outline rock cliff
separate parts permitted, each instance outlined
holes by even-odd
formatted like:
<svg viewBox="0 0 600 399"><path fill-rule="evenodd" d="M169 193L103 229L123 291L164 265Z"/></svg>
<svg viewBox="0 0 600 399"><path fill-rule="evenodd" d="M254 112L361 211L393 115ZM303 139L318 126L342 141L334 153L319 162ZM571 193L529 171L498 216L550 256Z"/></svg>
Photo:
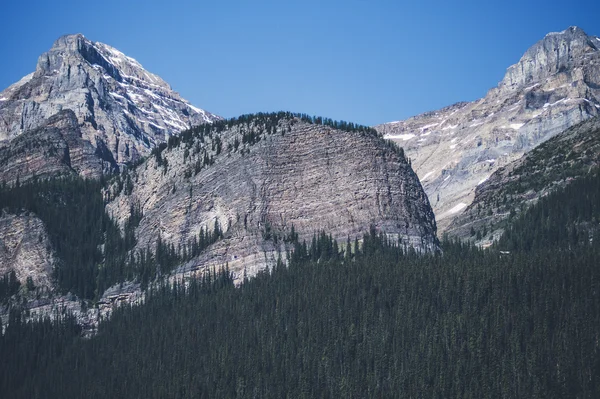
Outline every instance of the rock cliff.
<svg viewBox="0 0 600 399"><path fill-rule="evenodd" d="M73 174L79 174L83 176L97 176L104 170L115 169L117 165L110 151L102 145L95 148L90 142L82 138L82 134L75 113L69 109L65 109L47 119L38 127L19 135L5 145L0 145L0 182L15 183L18 179L21 183L34 177L42 178L55 177Z"/></svg>
<svg viewBox="0 0 600 399"><path fill-rule="evenodd" d="M294 236L310 245L313 235L325 230L344 247L347 240L359 239L373 227L391 239L419 251L438 250L435 219L426 195L400 148L384 140L372 129L351 127L342 130L287 113L254 115L202 125L172 138L156 148L144 162L115 176L104 190L107 211L122 227L127 223L133 208L142 212L135 232L136 246L130 255L149 249L157 259L157 240L181 251L203 232L223 231L220 238L195 257L183 257L185 261L161 276L179 281L212 269L227 266L238 282L276 264L280 258L285 262L287 251L292 249ZM46 263L37 262L38 267L46 270L44 282L49 287L43 295L24 292L10 303L26 309L30 317L63 315L67 312L73 313L87 334L93 333L99 320L110 315L115 304L143 302L145 295L140 277L114 285L100 295L96 307L90 307L74 295L61 293L52 283L49 272L55 261L41 221L29 214L38 229L24 227L25 222L10 214L0 221L0 230L8 237L18 237L6 244L7 250L1 252L3 271L18 270L19 279L29 273L24 261L11 261L19 246L23 247L22 254L27 260L43 249ZM9 307L0 307L0 317L6 322ZM29 242L35 247L27 249L22 242Z"/></svg>
<svg viewBox="0 0 600 399"><path fill-rule="evenodd" d="M426 196L417 178L399 149L372 133L349 132L309 123L293 117L271 114L220 124L213 129L200 127L195 134L186 134L130 172L127 179L131 181L129 188L119 188L115 183L106 194L111 200L107 207L109 213L122 224L128 219L132 207L139 206L143 215L136 232L138 249L153 248L158 238L178 248L198 236L201 229L212 232L216 221L224 233L224 238L213 245L203 254L183 267L180 271L228 264L230 269L240 278L244 269L251 275L275 262L280 253L285 256L284 238L294 228L300 239L310 243L313 234L325 230L340 242L361 237L372 225L392 238L420 250L434 250L437 246L435 220Z"/></svg>
<svg viewBox="0 0 600 399"><path fill-rule="evenodd" d="M483 98L474 102L462 103L400 121L376 126L377 130L404 148L430 199L441 232L472 203L477 187L488 179L497 169L514 161L541 143L580 122L600 114L600 38L588 35L576 26L562 32L551 33L528 50L516 65L509 67L503 80Z"/></svg>
<svg viewBox="0 0 600 399"><path fill-rule="evenodd" d="M18 215L1 212L0 217L0 277L11 271L15 271L17 279L24 285L28 277L32 279L36 287L52 288L52 269L55 261L50 242L44 226L41 220L31 213L25 213Z"/></svg>

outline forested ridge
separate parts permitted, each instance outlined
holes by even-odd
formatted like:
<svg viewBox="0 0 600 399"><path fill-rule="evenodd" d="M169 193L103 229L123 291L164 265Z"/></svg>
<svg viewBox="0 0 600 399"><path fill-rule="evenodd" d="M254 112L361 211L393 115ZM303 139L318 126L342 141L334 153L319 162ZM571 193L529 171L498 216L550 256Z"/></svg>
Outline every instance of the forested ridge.
<svg viewBox="0 0 600 399"><path fill-rule="evenodd" d="M176 247L159 239L157 246L132 251L136 244L135 230L142 216L140 206L131 206L129 220L120 229L105 210L106 203L122 192L130 195L134 184L132 178L136 167L147 159L141 159L135 164L131 164L120 173L93 180L75 176L49 179L34 178L22 183L0 185L0 211L7 211L13 214L32 213L41 219L48 233L50 243L58 261L54 268L53 276L57 286L62 293L72 293L81 299L95 301L112 285L126 281L138 281L143 288L160 276L168 273L181 263L196 256L222 237L221 227L216 223L209 229L205 229L186 243ZM153 149L151 156L156 158L158 167L168 168L167 160L163 156L163 150L181 146L185 147L186 158L192 153L202 153L185 173L188 177L213 164L215 157L226 153L247 150L268 135L277 134L285 135L294 124L301 122L324 126L339 130L378 137L378 133L373 128L349 122L291 112L248 114L233 118L200 125L185 131ZM19 290L13 283L9 288L8 276L0 276L0 301L8 299ZM222 138L224 131L235 127L241 130L241 136L227 142ZM403 150L390 141L386 141L386 146L404 158ZM112 190L104 191L109 186Z"/></svg>
<svg viewBox="0 0 600 399"><path fill-rule="evenodd" d="M513 233L495 248L480 250L461 243L443 242L443 254L418 255L381 237L374 229L361 240L339 245L323 232L310 245L296 242L288 267L281 262L269 273L265 271L236 288L227 269L209 272L199 281L154 287L144 305L119 308L110 320L101 324L96 337L82 340L73 321L25 323L15 311L0 341L0 397L23 398L138 397L150 398L283 397L396 397L531 398L600 397L600 246L594 228L597 212L598 175L578 181L574 191L552 193L516 220ZM548 236L553 224L548 222L554 206L563 207L559 221L577 234ZM533 244L504 246L517 241L517 233Z"/></svg>

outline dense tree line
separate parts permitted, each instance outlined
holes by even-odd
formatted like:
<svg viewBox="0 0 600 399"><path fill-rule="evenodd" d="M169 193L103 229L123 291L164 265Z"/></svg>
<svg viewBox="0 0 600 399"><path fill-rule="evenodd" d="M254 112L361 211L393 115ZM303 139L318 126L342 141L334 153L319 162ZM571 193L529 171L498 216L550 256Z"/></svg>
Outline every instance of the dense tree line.
<svg viewBox="0 0 600 399"><path fill-rule="evenodd" d="M0 278L0 303L6 302L10 297L14 295L18 292L21 285L20 281L18 280L14 271L10 271Z"/></svg>
<svg viewBox="0 0 600 399"><path fill-rule="evenodd" d="M505 253L494 250L480 250L464 244L444 242L444 254L418 255L372 231L361 240L339 245L326 234L316 235L310 244L295 242L289 266L281 262L270 272L264 272L235 288L228 270L207 272L203 279L184 284L164 285L152 290L145 305L119 308L110 320L102 324L96 337L82 341L69 323L39 328L37 324L12 321L1 340L0 396L18 398L133 397L156 398L275 397L448 397L499 398L600 397L600 244L580 234L577 240L551 240ZM591 185L585 184L571 195L592 208L598 208ZM540 201L522 218L522 227L541 224ZM22 329L30 331L28 349L18 346ZM34 363L30 373L21 361L23 357ZM38 348L33 361L30 347Z"/></svg>
<svg viewBox="0 0 600 399"><path fill-rule="evenodd" d="M81 329L72 316L68 315L58 320L52 320L48 318L34 322L25 322L23 316L18 309L12 309L9 314L7 325L3 335L0 339L0 355L2 359L0 363L0 398L11 398L16 391L34 375L40 372L53 363L66 351L72 348L75 341L80 340ZM39 391L37 397L44 397Z"/></svg>
<svg viewBox="0 0 600 399"><path fill-rule="evenodd" d="M59 261L55 268L55 276L58 284L63 292L71 292L83 298L93 298L96 293L98 267L104 258L99 246L104 243L105 233L110 232L109 237L120 236L118 229L105 212L101 191L102 181L73 178L64 178L39 181L31 181L24 184L17 183L13 186L3 186L0 190L0 208L16 214L24 212L32 212L44 222L50 241Z"/></svg>
<svg viewBox="0 0 600 399"><path fill-rule="evenodd" d="M223 237L223 232L217 220L216 220L212 231L202 228L197 237L188 240L187 244L175 246L171 243L166 243L159 237L154 248L147 248L131 254L131 258L128 262L128 269L134 273L130 276L126 276L128 280L132 280L139 281L142 289L146 289L151 282L169 273L184 262L193 258L199 255L208 247Z"/></svg>
<svg viewBox="0 0 600 399"><path fill-rule="evenodd" d="M325 126L344 131L380 137L379 133L371 127L344 121L338 121L327 118L298 113L286 112L281 111L276 113L264 113L248 114L233 118L202 124L182 132L178 135L169 137L166 143L162 143L153 149L151 155L157 158L160 167L165 163L161 156L163 150L178 147L182 144L190 146L196 143L204 143L206 139L211 139L211 148L218 156L222 149L219 134L238 125L246 128L242 136L242 144L254 144L259 141L264 134L275 134L279 128L281 133L285 135L286 129L281 130L280 121L287 121L293 125L296 121ZM235 149L240 145L239 141L231 146Z"/></svg>
<svg viewBox="0 0 600 399"><path fill-rule="evenodd" d="M547 248L558 245L565 246L575 249L580 245L600 240L600 173L596 172L595 174L587 175L575 180L562 189L550 195L543 197L523 215L510 223L496 246L502 250L526 250Z"/></svg>

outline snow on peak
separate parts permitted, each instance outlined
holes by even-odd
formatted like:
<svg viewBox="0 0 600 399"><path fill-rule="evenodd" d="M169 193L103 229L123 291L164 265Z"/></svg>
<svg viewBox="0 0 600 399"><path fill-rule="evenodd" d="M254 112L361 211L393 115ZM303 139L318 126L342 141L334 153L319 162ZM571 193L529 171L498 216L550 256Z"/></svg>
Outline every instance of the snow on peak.
<svg viewBox="0 0 600 399"><path fill-rule="evenodd" d="M553 36L564 35L568 33L574 33L580 31L583 33L583 30L580 28L576 26L572 26L560 32L550 32L545 36L548 37Z"/></svg>
<svg viewBox="0 0 600 399"><path fill-rule="evenodd" d="M183 130L188 129L194 124L213 121L216 117L209 113L190 104L171 89L169 85L159 77L149 72L136 60L111 46L98 42L87 41L88 45L93 47L96 51L110 66L94 64L92 66L106 81L109 93L112 98L122 109L126 115L133 116L142 123L155 129L159 129L168 135L175 134ZM118 71L118 75L106 70L114 67Z"/></svg>
<svg viewBox="0 0 600 399"><path fill-rule="evenodd" d="M125 79L130 80L136 79L144 82L152 86L156 86L170 90L170 86L159 77L145 70L141 64L135 59L126 55L113 47L100 42L90 43L106 60L116 68Z"/></svg>

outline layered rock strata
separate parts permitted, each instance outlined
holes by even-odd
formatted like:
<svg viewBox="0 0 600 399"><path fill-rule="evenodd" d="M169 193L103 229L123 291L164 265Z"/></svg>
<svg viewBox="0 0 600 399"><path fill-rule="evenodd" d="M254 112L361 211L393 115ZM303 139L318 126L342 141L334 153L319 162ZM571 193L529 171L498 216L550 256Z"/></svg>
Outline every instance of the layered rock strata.
<svg viewBox="0 0 600 399"><path fill-rule="evenodd" d="M416 176L399 150L373 135L342 131L325 126L309 124L293 118L280 120L276 128L268 129L256 122L231 126L220 133L191 140L151 157L131 173L132 189L115 192L115 186L106 194L113 199L107 207L110 214L123 225L133 207L140 207L143 217L136 231L138 249L153 248L158 238L178 248L199 235L201 229L213 231L216 221L224 232L224 238L213 245L201 256L185 266L186 270L226 265L240 277L244 269L250 275L273 264L286 249L282 238L291 233L292 225L301 240L310 242L313 234L325 231L341 242L362 237L372 225L392 238L420 250L429 251L437 248L435 220L426 196ZM251 132L255 144L244 143Z"/></svg>

